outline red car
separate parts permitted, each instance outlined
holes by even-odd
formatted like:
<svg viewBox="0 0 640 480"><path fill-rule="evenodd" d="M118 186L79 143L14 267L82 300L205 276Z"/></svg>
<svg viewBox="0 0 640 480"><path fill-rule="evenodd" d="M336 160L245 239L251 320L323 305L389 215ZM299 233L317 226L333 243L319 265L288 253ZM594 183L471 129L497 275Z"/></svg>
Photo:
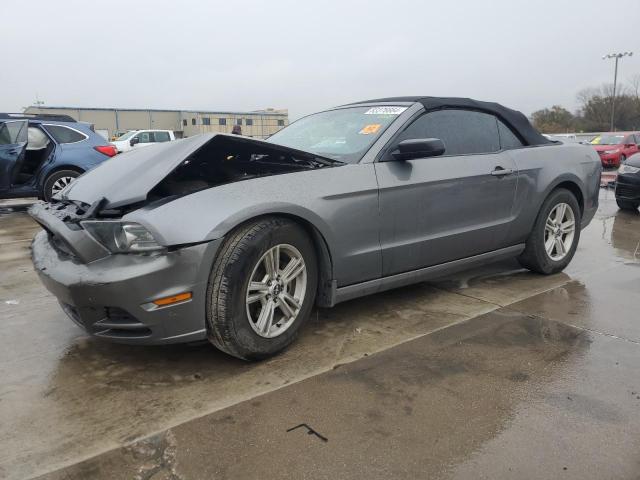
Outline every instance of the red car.
<svg viewBox="0 0 640 480"><path fill-rule="evenodd" d="M590 143L594 146L600 157L603 167L617 167L630 156L640 151L638 144L640 144L640 133L618 132L611 133L604 133L595 137Z"/></svg>

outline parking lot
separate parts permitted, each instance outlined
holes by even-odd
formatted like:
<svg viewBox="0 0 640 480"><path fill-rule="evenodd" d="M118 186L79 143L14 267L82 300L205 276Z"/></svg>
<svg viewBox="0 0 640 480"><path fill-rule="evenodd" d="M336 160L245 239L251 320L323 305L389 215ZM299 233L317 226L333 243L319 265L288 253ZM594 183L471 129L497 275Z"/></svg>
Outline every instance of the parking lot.
<svg viewBox="0 0 640 480"><path fill-rule="evenodd" d="M136 347L110 344L84 335L66 316L36 278L29 257L29 241L38 229L25 212L29 202L3 202L0 208L0 330L0 478L56 478L388 478L394 476L442 478L583 478L636 478L640 465L640 325L638 321L640 269L640 215L618 211L611 192L602 190L599 213L583 234L575 259L564 272L547 278L524 271L514 262L499 263L447 278L356 300L315 312L298 342L284 354L260 363L246 363L224 355L207 344L158 347Z"/></svg>

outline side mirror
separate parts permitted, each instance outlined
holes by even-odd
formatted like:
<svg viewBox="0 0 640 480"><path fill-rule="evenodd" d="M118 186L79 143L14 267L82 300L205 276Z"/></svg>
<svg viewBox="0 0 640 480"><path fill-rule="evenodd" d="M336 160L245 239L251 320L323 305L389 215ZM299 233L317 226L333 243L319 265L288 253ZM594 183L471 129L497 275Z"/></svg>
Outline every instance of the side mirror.
<svg viewBox="0 0 640 480"><path fill-rule="evenodd" d="M136 137L133 138L129 141L131 142L129 142L132 147L140 142L140 139Z"/></svg>
<svg viewBox="0 0 640 480"><path fill-rule="evenodd" d="M424 139L409 139L401 141L398 145L396 150L390 153L395 160L409 160L430 157L442 155L445 151L445 146L442 140L434 138L426 138Z"/></svg>

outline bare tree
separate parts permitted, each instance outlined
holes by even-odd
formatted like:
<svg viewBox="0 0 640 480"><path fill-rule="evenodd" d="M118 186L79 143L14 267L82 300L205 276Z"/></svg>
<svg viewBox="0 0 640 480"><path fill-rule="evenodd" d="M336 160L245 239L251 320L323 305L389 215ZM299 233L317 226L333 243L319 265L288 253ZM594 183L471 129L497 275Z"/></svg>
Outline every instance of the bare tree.
<svg viewBox="0 0 640 480"><path fill-rule="evenodd" d="M640 74L636 74L631 77L630 77L629 81L631 92L631 93L635 98L638 101L640 101Z"/></svg>

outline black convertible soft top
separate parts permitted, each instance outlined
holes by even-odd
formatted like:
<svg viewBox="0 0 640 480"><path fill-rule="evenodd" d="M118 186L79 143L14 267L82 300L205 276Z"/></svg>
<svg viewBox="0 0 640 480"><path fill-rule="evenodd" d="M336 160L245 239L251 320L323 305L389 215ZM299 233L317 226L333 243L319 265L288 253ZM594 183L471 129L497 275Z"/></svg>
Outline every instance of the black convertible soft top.
<svg viewBox="0 0 640 480"><path fill-rule="evenodd" d="M552 142L535 130L524 114L518 111L503 106L497 103L480 101L468 98L450 97L441 97L416 96L412 97L392 97L356 102L353 104L370 103L395 102L414 102L421 103L427 111L431 111L452 108L460 108L484 112L492 114L498 117L507 124L525 141L527 145L534 145L551 144Z"/></svg>

